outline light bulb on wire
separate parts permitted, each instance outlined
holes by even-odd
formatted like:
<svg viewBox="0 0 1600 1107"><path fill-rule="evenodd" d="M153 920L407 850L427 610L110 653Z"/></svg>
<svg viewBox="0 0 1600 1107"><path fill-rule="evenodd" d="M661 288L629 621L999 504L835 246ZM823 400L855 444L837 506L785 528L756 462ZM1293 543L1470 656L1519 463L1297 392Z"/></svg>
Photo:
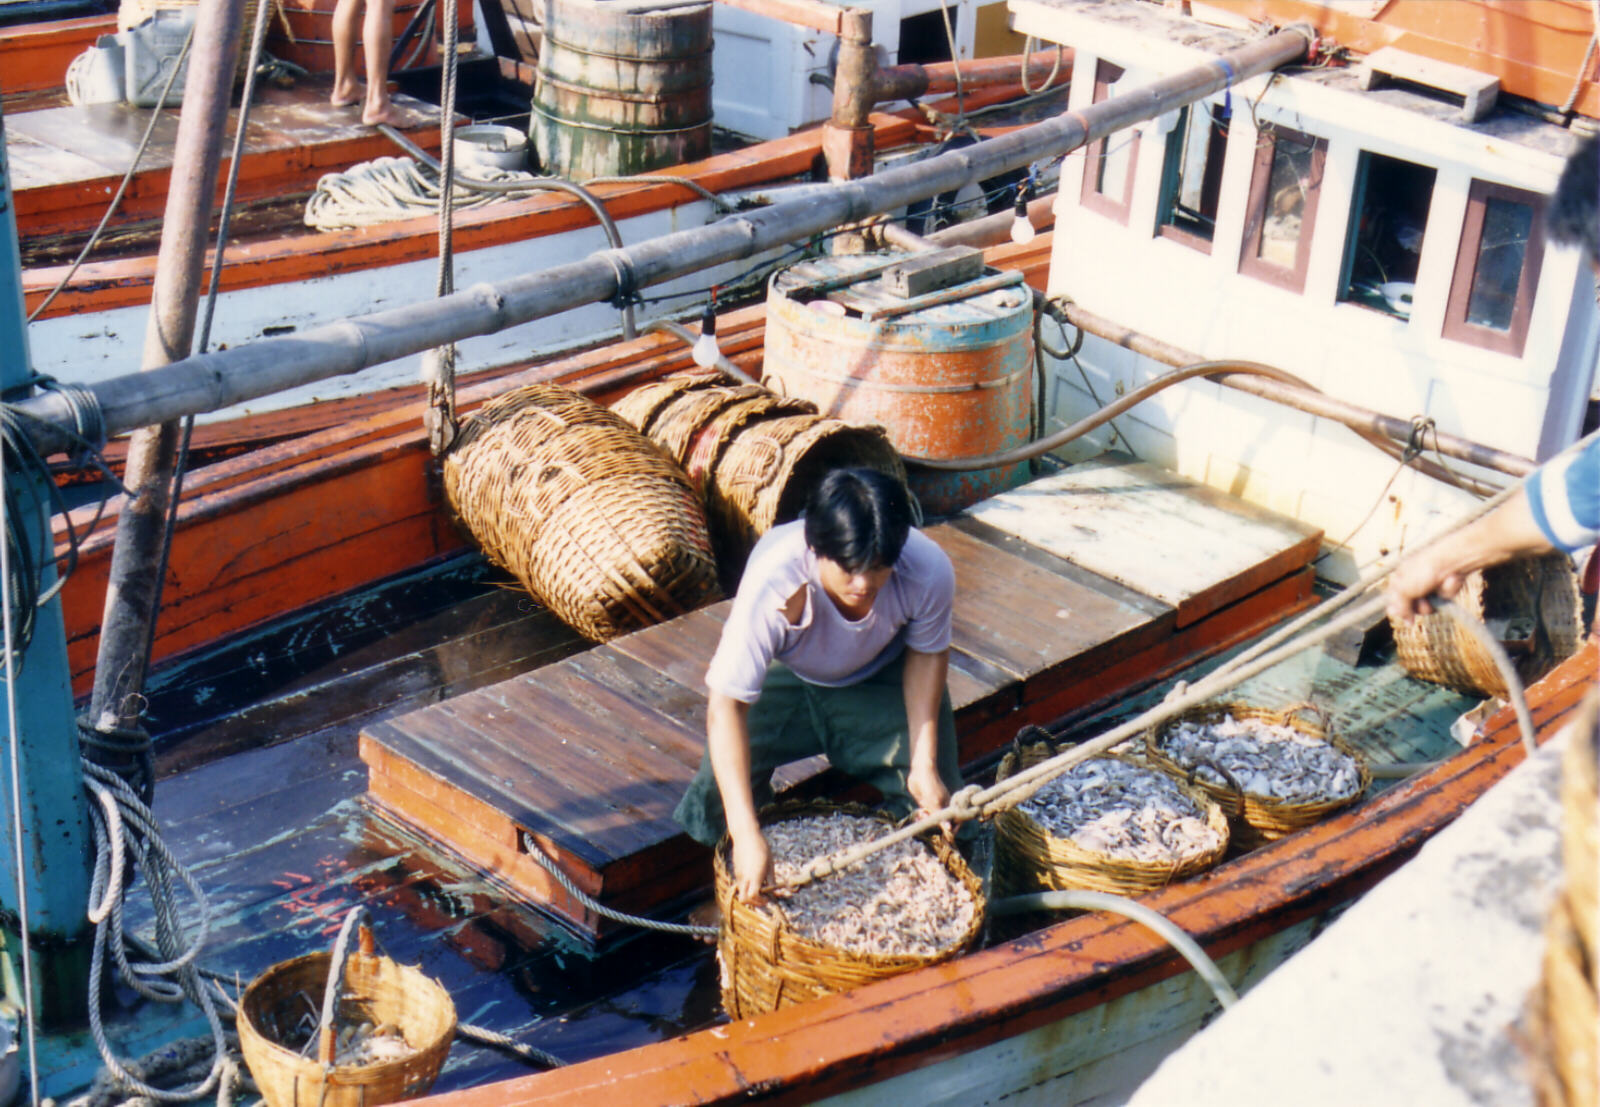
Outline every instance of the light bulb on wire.
<svg viewBox="0 0 1600 1107"><path fill-rule="evenodd" d="M1027 190L1025 185L1018 185L1013 211L1014 216L1010 230L1010 238L1016 244L1023 245L1032 241L1036 236L1036 231L1028 217L1027 210Z"/></svg>
<svg viewBox="0 0 1600 1107"><path fill-rule="evenodd" d="M716 325L715 301L706 305L700 320L700 334L692 349L692 361L701 368L710 368L716 366L722 355L715 335Z"/></svg>

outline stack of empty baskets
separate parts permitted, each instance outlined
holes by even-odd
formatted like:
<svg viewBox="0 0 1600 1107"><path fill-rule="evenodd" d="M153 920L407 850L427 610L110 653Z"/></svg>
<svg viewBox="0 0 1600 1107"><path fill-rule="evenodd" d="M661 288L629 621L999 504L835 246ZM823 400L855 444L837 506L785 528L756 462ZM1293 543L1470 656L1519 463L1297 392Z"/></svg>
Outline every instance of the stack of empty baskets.
<svg viewBox="0 0 1600 1107"><path fill-rule="evenodd" d="M703 498L725 585L736 579L753 543L772 526L798 517L811 488L833 467L858 466L878 469L904 482L905 469L881 427L853 425L817 414L814 403L777 396L760 387L727 385L719 375L681 374L642 386L615 404L613 411L656 442L681 465Z"/></svg>

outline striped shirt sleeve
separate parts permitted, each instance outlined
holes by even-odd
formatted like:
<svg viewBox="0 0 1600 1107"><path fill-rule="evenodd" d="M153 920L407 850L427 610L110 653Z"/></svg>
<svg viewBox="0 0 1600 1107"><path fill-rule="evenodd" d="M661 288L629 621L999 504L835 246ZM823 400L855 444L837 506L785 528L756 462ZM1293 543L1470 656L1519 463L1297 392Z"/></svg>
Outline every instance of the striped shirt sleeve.
<svg viewBox="0 0 1600 1107"><path fill-rule="evenodd" d="M1526 487L1529 504L1536 524L1554 547L1569 552L1575 552L1600 540L1600 436L1591 436L1587 441L1549 461L1528 479Z"/></svg>

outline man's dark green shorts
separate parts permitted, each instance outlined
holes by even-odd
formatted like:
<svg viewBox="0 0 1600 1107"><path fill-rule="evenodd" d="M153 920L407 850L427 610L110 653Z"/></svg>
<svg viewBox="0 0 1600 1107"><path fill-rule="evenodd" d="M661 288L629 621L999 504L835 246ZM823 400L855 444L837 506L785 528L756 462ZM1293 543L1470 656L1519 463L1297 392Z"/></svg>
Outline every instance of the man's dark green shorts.
<svg viewBox="0 0 1600 1107"><path fill-rule="evenodd" d="M904 650L900 656L871 677L846 687L825 687L805 682L779 662L770 665L761 694L749 711L751 783L757 808L772 802L771 774L778 766L823 752L834 767L877 788L884 796L883 808L898 819L917 808L906 787L910 750L903 684ZM713 847L725 831L725 815L707 752L673 815L693 839ZM937 716L937 765L941 777L952 794L961 786L951 699L946 689Z"/></svg>

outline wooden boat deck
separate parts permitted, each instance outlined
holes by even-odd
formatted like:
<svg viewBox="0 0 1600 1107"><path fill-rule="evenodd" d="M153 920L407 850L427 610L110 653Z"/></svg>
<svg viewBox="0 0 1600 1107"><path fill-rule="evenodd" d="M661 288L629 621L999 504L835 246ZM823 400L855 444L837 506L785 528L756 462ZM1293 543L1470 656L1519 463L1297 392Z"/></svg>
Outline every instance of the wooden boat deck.
<svg viewBox="0 0 1600 1107"><path fill-rule="evenodd" d="M7 115L5 134L17 218L31 240L44 236L87 232L95 226L137 150L152 110L121 103L52 107ZM261 87L251 112L237 196L240 205L310 191L320 176L368 159L400 153L386 137L361 122L359 106L333 109L327 102L328 83L311 80L291 89ZM178 125L177 111L161 111L138 173L124 197L113 226L160 218L164 210ZM400 116L395 126L431 152L440 148L438 107L399 93L394 97ZM230 136L237 124L238 108L233 108L225 128Z"/></svg>
<svg viewBox="0 0 1600 1107"><path fill-rule="evenodd" d="M1311 600L1310 568L1321 534L1138 462L1107 461L1079 466L993 499L927 532L951 556L957 579L950 685L964 765L994 753L1025 723L1043 723L1220 649ZM621 910L650 912L705 886L709 873L705 851L682 834L670 816L705 748L703 671L721 632L725 602L528 673L364 728L361 742L371 797L402 820L589 933L604 927L528 855L532 842L592 897ZM779 783L788 788L838 788L840 781L818 779L826 764L814 758L782 770Z"/></svg>

